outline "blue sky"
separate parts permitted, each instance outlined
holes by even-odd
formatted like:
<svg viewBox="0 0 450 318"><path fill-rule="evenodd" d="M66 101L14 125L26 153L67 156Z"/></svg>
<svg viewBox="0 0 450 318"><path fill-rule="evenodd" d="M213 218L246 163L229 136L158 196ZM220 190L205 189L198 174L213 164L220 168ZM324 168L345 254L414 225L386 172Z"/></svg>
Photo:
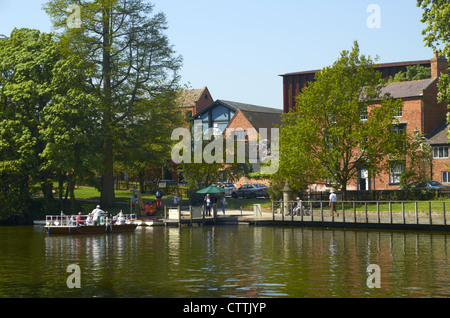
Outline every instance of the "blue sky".
<svg viewBox="0 0 450 318"><path fill-rule="evenodd" d="M310 1L300 0L153 0L155 11L166 13L169 26L167 33L178 54L183 56L182 82L193 88L208 87L214 99L222 99L282 109L283 102L282 79L279 74L319 69L335 62L342 50L350 50L355 40L359 42L362 53L374 57L378 55L382 63L428 59L432 58L432 49L424 47L421 31L424 26L420 21L422 12L416 5L416 0L347 0L343 1L329 0ZM0 0L0 34L8 35L14 27L35 28L45 32L52 31L49 17L41 9L46 0ZM374 13L366 9L372 4L376 4L381 10L380 14L381 28L369 28L366 21Z"/></svg>

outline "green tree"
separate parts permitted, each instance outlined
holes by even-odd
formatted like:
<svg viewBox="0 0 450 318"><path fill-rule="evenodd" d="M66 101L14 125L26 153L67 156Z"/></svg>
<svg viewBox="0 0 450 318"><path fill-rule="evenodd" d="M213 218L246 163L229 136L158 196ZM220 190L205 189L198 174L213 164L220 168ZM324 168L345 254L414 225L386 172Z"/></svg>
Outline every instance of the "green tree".
<svg viewBox="0 0 450 318"><path fill-rule="evenodd" d="M431 78L431 68L429 67L425 67L421 65L414 65L410 66L407 66L407 68L406 72L400 72L396 73L394 77L390 76L388 83L399 82L410 81L414 81L418 80Z"/></svg>
<svg viewBox="0 0 450 318"><path fill-rule="evenodd" d="M158 13L152 16L153 6L141 0L95 0L91 1L51 0L45 7L46 12L50 15L57 30L61 30L60 37L69 53L76 56L91 65L93 71L88 81L92 90L99 102L97 106L101 114L100 126L102 130L102 149L103 159L101 171L101 205L110 206L115 204L114 185L114 157L120 142L120 128L126 125L125 120L131 116L138 117L149 111L141 106L152 106L154 103L144 103L143 100L152 99L160 95L170 94L177 89L179 78L177 72L181 66L181 58L176 55L164 32L168 28L164 13ZM74 4L79 6L81 15L81 27L70 28L67 24L68 14L65 9Z"/></svg>
<svg viewBox="0 0 450 318"><path fill-rule="evenodd" d="M100 117L96 106L98 102L92 94L86 80L89 73L88 65L82 60L76 59L71 55L55 63L53 70L52 87L52 100L43 110L41 118L40 136L46 145L40 156L45 159L45 169L55 172L59 180L59 196L61 207L63 203L63 184L67 182L65 199L70 196L72 207L75 203L74 191L76 183L88 178L93 178L95 171L99 170L102 157L99 151L102 145L98 142L101 138L98 123Z"/></svg>
<svg viewBox="0 0 450 318"><path fill-rule="evenodd" d="M128 116L119 127L120 135L124 137L117 141L118 147L116 155L116 170L126 171L130 177L136 177L139 181L141 190L145 188L143 187L146 175L146 171L156 168L160 168L171 162L171 150L174 143L171 139L171 133L173 129L180 127L184 124L183 117L179 112L178 106L175 102L174 96L170 94L165 94L146 100L141 101L143 110L139 112L139 116Z"/></svg>
<svg viewBox="0 0 450 318"><path fill-rule="evenodd" d="M1 197L7 206L11 205L12 216L26 215L33 184L40 184L48 211L55 206L53 195L53 182L56 175L82 176L79 167L84 160L92 159L83 151L89 143L86 139L80 140L86 129L95 125L95 116L89 111L88 96L80 83L85 75L85 67L76 60L63 58L60 45L53 35L36 30L22 29L14 29L10 38L0 40L0 156L0 170L2 189ZM3 218L8 219L8 209L3 209ZM83 131L77 129L84 125Z"/></svg>
<svg viewBox="0 0 450 318"><path fill-rule="evenodd" d="M422 32L424 36L424 41L427 46L437 50L441 45L443 48L441 53L450 59L450 0L417 0L417 6L423 9L422 21L426 26ZM442 74L440 78L438 86L440 92L438 96L440 102L444 102L448 104L450 100L450 74Z"/></svg>
<svg viewBox="0 0 450 318"><path fill-rule="evenodd" d="M327 178L346 195L348 181L355 177L359 169L365 168L373 175L378 174L382 167L387 167L390 159L395 158L399 150L399 143L403 141L403 135L397 134L394 129L396 122L394 116L402 104L400 100L395 100L386 95L381 95L380 74L374 70L374 64L371 59L360 54L358 43L355 42L352 51L343 51L340 57L331 67L327 67L317 74L314 82L304 89L297 99L297 107L283 116L283 123L280 133L280 172L285 180L301 179L308 183Z"/></svg>
<svg viewBox="0 0 450 318"><path fill-rule="evenodd" d="M432 175L433 148L427 141L424 135L416 131L415 133L407 136L407 140L405 144L406 163L404 171L400 177L400 181L403 186L415 181L421 181L430 180Z"/></svg>
<svg viewBox="0 0 450 318"><path fill-rule="evenodd" d="M30 183L41 183L42 191L47 202L53 200L52 189L52 172L45 168L45 158L39 157L45 145L39 134L42 113L44 109L51 101L51 87L53 66L60 58L56 43L50 34L41 33L37 30L20 29L13 29L10 38L0 40L0 102L1 108L0 119L0 173L2 177L2 206L8 207L2 210L5 219L9 219L8 210L13 211L12 215L19 216L24 216L27 212L28 201L30 197ZM18 206L10 206L11 203Z"/></svg>

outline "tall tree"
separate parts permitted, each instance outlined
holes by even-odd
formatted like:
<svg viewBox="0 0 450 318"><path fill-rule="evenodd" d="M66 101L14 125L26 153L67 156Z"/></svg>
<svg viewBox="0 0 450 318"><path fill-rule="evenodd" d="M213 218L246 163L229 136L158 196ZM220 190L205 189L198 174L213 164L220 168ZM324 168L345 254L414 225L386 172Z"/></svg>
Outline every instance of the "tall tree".
<svg viewBox="0 0 450 318"><path fill-rule="evenodd" d="M373 174L378 173L382 165L388 162L388 158L397 153L402 136L396 133L394 129L395 122L394 116L401 106L401 101L381 95L380 74L374 70L374 64L370 58L360 54L359 45L355 42L352 51L343 51L340 57L331 67L327 67L316 75L316 81L307 86L298 97L296 108L284 116L280 134L280 173L286 173L286 179L301 178L308 181L328 178L346 194L348 181L355 177L359 169L365 169ZM290 175L294 170L296 175Z"/></svg>
<svg viewBox="0 0 450 318"><path fill-rule="evenodd" d="M103 159L101 173L101 205L110 206L115 204L114 185L114 157L120 137L118 133L120 126L129 116L139 116L141 111L148 111L142 108L143 100L152 99L159 95L171 94L178 84L179 78L177 72L181 66L181 58L177 56L164 33L167 28L166 18L162 12L152 15L154 6L142 0L94 0L90 1L72 0L52 0L46 4L45 9L52 19L55 28L61 31L60 35L70 54L75 55L92 65L97 70L90 75L89 83L99 102L98 107L101 111L102 147ZM68 15L66 9L76 4L80 10L81 24L75 28L67 24Z"/></svg>

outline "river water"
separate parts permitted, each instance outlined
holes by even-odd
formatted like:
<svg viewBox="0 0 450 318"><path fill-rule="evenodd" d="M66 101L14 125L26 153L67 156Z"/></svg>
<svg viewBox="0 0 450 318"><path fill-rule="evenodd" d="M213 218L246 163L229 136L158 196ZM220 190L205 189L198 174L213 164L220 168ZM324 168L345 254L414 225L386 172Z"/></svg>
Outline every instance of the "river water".
<svg viewBox="0 0 450 318"><path fill-rule="evenodd" d="M450 297L449 235L437 233L374 231L271 227L253 227L245 225L211 227L138 227L135 233L90 236L49 236L42 226L0 227L0 297L52 298L57 297L107 298L114 297L185 298L222 298L233 297L256 298L323 298L342 297L351 298ZM371 273L366 270L373 264L379 266L379 275L371 282L379 281L380 288L369 288L368 279ZM70 289L68 282L78 282L78 286ZM78 271L70 270L72 264L78 265Z"/></svg>

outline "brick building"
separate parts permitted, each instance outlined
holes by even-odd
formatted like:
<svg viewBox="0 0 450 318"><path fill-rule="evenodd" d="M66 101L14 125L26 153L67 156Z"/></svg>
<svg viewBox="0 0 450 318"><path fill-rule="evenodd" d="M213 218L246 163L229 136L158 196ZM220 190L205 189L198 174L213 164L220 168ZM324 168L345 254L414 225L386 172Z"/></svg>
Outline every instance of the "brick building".
<svg viewBox="0 0 450 318"><path fill-rule="evenodd" d="M201 121L203 125L203 130L214 128L221 134L225 133L227 128L242 129L242 134L246 129L254 128L257 132L262 128L267 128L268 135L267 138L271 140L271 128L281 124L282 109L272 108L237 102L222 100L216 100L215 102L193 116L193 121ZM252 182L262 182L262 180L252 180L248 178L241 178L236 185ZM236 140L240 140L240 132L235 132L235 136ZM256 171L260 168L255 163L252 170ZM241 136L245 139L245 133ZM224 182L229 180L220 180Z"/></svg>
<svg viewBox="0 0 450 318"><path fill-rule="evenodd" d="M185 90L181 91L177 101L181 110L185 113L187 118L189 118L211 105L214 101L206 85L203 89L197 89Z"/></svg>
<svg viewBox="0 0 450 318"><path fill-rule="evenodd" d="M269 143L272 141L271 128L275 128L280 126L282 122L282 116L283 111L280 109L267 109L259 108L254 110L244 109L239 109L226 128L234 129L235 131L236 140L241 141L248 141L249 137L248 135L240 135L239 130L244 130L254 129L257 133L258 140L261 140L261 129L266 129L267 135L264 137L269 141L268 148L275 146L277 146ZM236 182L237 186L247 183L268 183L268 180L243 177ZM252 164L253 173L260 171L259 164Z"/></svg>
<svg viewBox="0 0 450 318"><path fill-rule="evenodd" d="M448 139L446 133L448 128L446 120L447 112L447 105L443 103L438 103L438 84L440 75L447 72L448 65L446 59L436 52L431 60L394 63L380 64L376 68L386 80L400 71L405 72L407 66L419 65L431 68L431 78L422 80L392 83L383 88L383 93L389 93L392 97L402 100L403 108L397 115L400 124L395 128L400 132L405 131L408 133L422 132L434 149L434 156L432 172L432 179L442 183L450 184L450 172L446 172L450 163L448 147ZM404 168L405 164L393 164L389 172L374 177L370 176L364 168L360 169L356 178L348 186L348 190L375 190L396 189L399 185L399 177ZM283 74L284 100L284 111L287 112L295 106L295 98L308 83L314 80L314 75L317 71ZM318 183L311 188L320 191L330 188L326 183Z"/></svg>

